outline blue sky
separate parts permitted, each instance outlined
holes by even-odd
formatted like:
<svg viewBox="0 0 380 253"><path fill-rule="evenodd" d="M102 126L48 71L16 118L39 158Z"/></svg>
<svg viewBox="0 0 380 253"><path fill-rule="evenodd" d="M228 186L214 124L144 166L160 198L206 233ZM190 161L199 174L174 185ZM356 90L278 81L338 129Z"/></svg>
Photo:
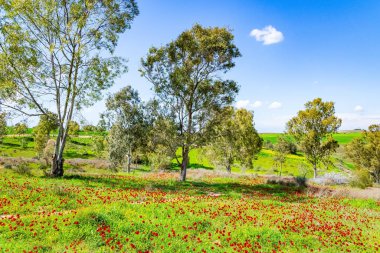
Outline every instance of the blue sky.
<svg viewBox="0 0 380 253"><path fill-rule="evenodd" d="M137 89L143 99L148 100L152 95L151 84L141 77L138 71L141 57L145 56L150 46L161 46L176 38L180 33L197 23L207 26L225 26L230 28L235 36L235 42L243 56L236 60L236 67L225 76L236 81L241 87L236 106L254 110L256 128L261 132L283 132L286 121L296 114L308 100L318 97L336 102L336 114L344 120L341 129L365 128L372 123L380 123L380 1L376 0L319 0L237 1L212 0L208 1L195 0L185 1L140 0L139 4L140 14L135 20L131 29L121 36L115 55L127 58L129 70L109 92L114 92L128 84ZM82 113L90 123L97 124L99 113L104 110L104 102L99 102L93 107L86 109Z"/></svg>

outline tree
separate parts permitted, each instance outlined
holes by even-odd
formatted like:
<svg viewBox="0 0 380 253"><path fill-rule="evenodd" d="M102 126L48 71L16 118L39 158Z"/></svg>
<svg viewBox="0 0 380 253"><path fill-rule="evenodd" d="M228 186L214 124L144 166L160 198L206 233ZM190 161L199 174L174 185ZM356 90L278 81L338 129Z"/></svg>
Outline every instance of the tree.
<svg viewBox="0 0 380 253"><path fill-rule="evenodd" d="M0 143L2 143L3 136L7 134L7 127L6 118L7 114L5 112L1 112L3 113L0 113Z"/></svg>
<svg viewBox="0 0 380 253"><path fill-rule="evenodd" d="M116 165L122 165L126 160L127 166L127 171L130 172L133 156L137 149L143 145L146 139L148 124L145 120L144 109L144 105L139 97L138 92L134 90L131 86L127 86L118 92L108 97L106 104L107 110L106 115L112 125L109 135L108 141L109 143L109 159Z"/></svg>
<svg viewBox="0 0 380 253"><path fill-rule="evenodd" d="M105 152L106 146L106 140L105 136L93 136L92 139L92 144L94 151L98 158L101 158L103 155L104 150Z"/></svg>
<svg viewBox="0 0 380 253"><path fill-rule="evenodd" d="M35 148L36 151L38 156L40 157L42 156L47 143L49 140L51 131L56 130L58 126L58 117L56 114L50 113L45 114L47 115L41 115L40 118L38 125L35 128L33 132L34 136Z"/></svg>
<svg viewBox="0 0 380 253"><path fill-rule="evenodd" d="M142 67L141 72L153 85L158 102L164 110L165 118L170 117L175 124L177 131L173 137L181 150L181 156L177 156L176 160L181 169L180 180L185 181L187 167L189 163L189 154L190 150L203 144L205 139L204 130L211 117L212 112L232 103L238 91L238 86L234 81L221 79L219 75L226 72L235 66L234 59L240 56L240 52L233 43L234 37L228 29L216 27L212 28L205 28L197 24L191 28L181 33L177 39L162 47L158 48L152 47L145 59L142 59Z"/></svg>
<svg viewBox="0 0 380 253"><path fill-rule="evenodd" d="M312 101L307 102L305 105L305 110L298 112L297 116L292 118L287 124L287 130L289 134L295 138L301 149L304 153L308 162L313 166L314 174L315 179L317 176L317 167L321 162L327 164L329 163L329 159L331 155L339 146L337 141L333 139L332 134L337 132L341 124L341 120L335 116L334 102L323 102L321 98L317 98Z"/></svg>
<svg viewBox="0 0 380 253"><path fill-rule="evenodd" d="M68 131L68 135L71 136L77 136L79 133L80 129L80 125L75 121L71 121L69 122Z"/></svg>
<svg viewBox="0 0 380 253"><path fill-rule="evenodd" d="M153 120L152 128L149 133L146 153L149 162L152 169L157 170L164 169L168 169L172 166L172 161L176 156L177 150L180 145L177 138L172 138L177 135L177 128L175 122L171 118L167 118L159 116Z"/></svg>
<svg viewBox="0 0 380 253"><path fill-rule="evenodd" d="M126 71L124 60L118 57L107 57L106 52L112 54L117 43L119 35L129 28L132 21L138 13L138 8L134 0L109 0L105 1L93 0L68 0L64 1L42 0L38 1L30 0L2 0L0 4L0 63L0 103L2 107L29 116L47 115L47 107L58 115L58 130L52 167L52 176L63 176L63 154L68 134L69 124L75 111L90 105L102 98L102 91L110 87L117 76Z"/></svg>
<svg viewBox="0 0 380 253"><path fill-rule="evenodd" d="M14 130L15 134L20 135L26 134L28 129L27 125L24 123L17 123L16 125L15 123Z"/></svg>
<svg viewBox="0 0 380 253"><path fill-rule="evenodd" d="M380 124L369 126L368 130L364 131L359 138L355 138L352 142L347 145L345 149L347 155L355 164L359 169L364 169L368 171L376 183L380 183Z"/></svg>
<svg viewBox="0 0 380 253"><path fill-rule="evenodd" d="M20 141L21 146L23 149L26 148L27 144L27 137L23 136L27 133L28 128L26 124L24 123L17 123L16 125L15 123L14 130L15 134L17 134Z"/></svg>
<svg viewBox="0 0 380 253"><path fill-rule="evenodd" d="M210 122L213 134L211 138L212 139L210 147L214 155L213 158L226 168L227 172L231 173L231 167L235 161L240 162L242 166L250 168L252 167L252 162L255 156L261 149L263 144L263 140L258 134L253 123L253 113L244 109L239 109L237 110L230 106L227 106L221 113L216 116L216 119Z"/></svg>
<svg viewBox="0 0 380 253"><path fill-rule="evenodd" d="M82 130L85 132L95 132L97 131L97 127L92 125L86 125L82 127Z"/></svg>
<svg viewBox="0 0 380 253"><path fill-rule="evenodd" d="M280 169L280 171L279 175L281 176L284 163L286 162L286 156L291 153L291 151L289 143L292 143L283 136L280 136L277 141L277 142L274 146L274 154L273 159L276 165L279 165Z"/></svg>

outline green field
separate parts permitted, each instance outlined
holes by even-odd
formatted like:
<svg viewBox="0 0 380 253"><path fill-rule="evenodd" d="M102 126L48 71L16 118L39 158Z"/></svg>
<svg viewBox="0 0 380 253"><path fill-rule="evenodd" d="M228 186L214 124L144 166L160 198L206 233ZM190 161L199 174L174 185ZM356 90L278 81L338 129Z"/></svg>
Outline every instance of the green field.
<svg viewBox="0 0 380 253"><path fill-rule="evenodd" d="M346 133L337 133L333 135L333 138L338 141L338 143L343 145L348 143L352 141L355 138L360 137L361 132L350 132ZM277 141L278 137L282 135L281 133L263 133L259 135L264 139L265 142L267 140L273 143L277 143Z"/></svg>

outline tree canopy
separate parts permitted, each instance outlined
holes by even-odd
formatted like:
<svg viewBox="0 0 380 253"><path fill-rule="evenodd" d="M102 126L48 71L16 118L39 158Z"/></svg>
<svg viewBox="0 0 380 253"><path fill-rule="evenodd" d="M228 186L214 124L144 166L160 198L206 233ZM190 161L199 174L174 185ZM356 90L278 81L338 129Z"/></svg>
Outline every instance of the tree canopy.
<svg viewBox="0 0 380 253"><path fill-rule="evenodd" d="M232 103L238 90L238 86L233 80L224 80L219 76L235 66L234 59L240 56L240 52L232 41L234 37L228 29L216 27L206 27L196 24L190 29L183 32L173 41L159 48L154 47L150 48L148 54L142 61L141 73L153 84L157 100L166 116L171 118L177 129L177 134L173 136L181 149L181 157L177 160L181 168L180 180L184 181L186 177L186 171L189 161L189 151L193 148L200 145L204 142L204 130L211 117L212 112Z"/></svg>
<svg viewBox="0 0 380 253"><path fill-rule="evenodd" d="M295 117L292 118L287 124L287 132L296 139L307 160L312 164L314 172L314 177L317 177L317 166L322 162L326 164L329 162L329 157L339 146L337 141L333 139L332 134L337 132L337 131L341 125L342 120L335 116L335 108L333 102L323 102L321 98L317 98L312 101L310 101L305 104L305 110L300 110Z"/></svg>
<svg viewBox="0 0 380 253"><path fill-rule="evenodd" d="M218 114L214 120L210 122L212 130L210 147L213 152L213 159L225 167L228 172L231 172L231 167L235 161L245 168L252 168L252 162L256 154L261 150L263 142L262 138L258 134L253 123L253 113L245 109L236 109L230 106L224 108L222 112Z"/></svg>
<svg viewBox="0 0 380 253"><path fill-rule="evenodd" d="M109 137L109 159L116 165L122 165L125 161L127 164L127 171L130 172L131 165L133 156L137 150L139 148L146 144L149 130L149 117L145 113L145 105L141 100L137 91L130 86L126 86L116 93L108 97L106 103L107 111L105 115L110 122L111 127Z"/></svg>
<svg viewBox="0 0 380 253"><path fill-rule="evenodd" d="M364 131L360 137L355 139L350 143L346 147L346 153L359 169L364 169L368 171L373 178L376 183L380 183L380 124L369 126L368 130Z"/></svg>

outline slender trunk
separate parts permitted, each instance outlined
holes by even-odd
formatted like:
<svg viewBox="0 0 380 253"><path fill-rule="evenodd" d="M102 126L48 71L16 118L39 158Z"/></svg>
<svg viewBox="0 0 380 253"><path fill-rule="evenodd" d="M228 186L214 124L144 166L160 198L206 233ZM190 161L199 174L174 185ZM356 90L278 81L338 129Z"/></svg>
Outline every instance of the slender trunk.
<svg viewBox="0 0 380 253"><path fill-rule="evenodd" d="M279 175L281 178L282 174L282 163L280 163L280 171Z"/></svg>
<svg viewBox="0 0 380 253"><path fill-rule="evenodd" d="M180 175L180 181L182 181L182 182L186 180L186 176L187 168L189 160L189 151L188 147L184 147L182 151L182 159Z"/></svg>
<svg viewBox="0 0 380 253"><path fill-rule="evenodd" d="M317 168L316 163L313 167L314 173L314 179L317 178Z"/></svg>
<svg viewBox="0 0 380 253"><path fill-rule="evenodd" d="M229 163L226 168L227 172L230 173L231 173L231 166Z"/></svg>
<svg viewBox="0 0 380 253"><path fill-rule="evenodd" d="M129 149L127 156L127 172L130 173L131 171L131 158L132 160L131 150Z"/></svg>
<svg viewBox="0 0 380 253"><path fill-rule="evenodd" d="M55 147L54 155L52 158L51 176L56 177L64 176L63 175L63 161L62 156L60 156L61 151L60 153L61 148L60 148L62 141L62 132L63 125L61 124L59 128L58 133L56 140Z"/></svg>

